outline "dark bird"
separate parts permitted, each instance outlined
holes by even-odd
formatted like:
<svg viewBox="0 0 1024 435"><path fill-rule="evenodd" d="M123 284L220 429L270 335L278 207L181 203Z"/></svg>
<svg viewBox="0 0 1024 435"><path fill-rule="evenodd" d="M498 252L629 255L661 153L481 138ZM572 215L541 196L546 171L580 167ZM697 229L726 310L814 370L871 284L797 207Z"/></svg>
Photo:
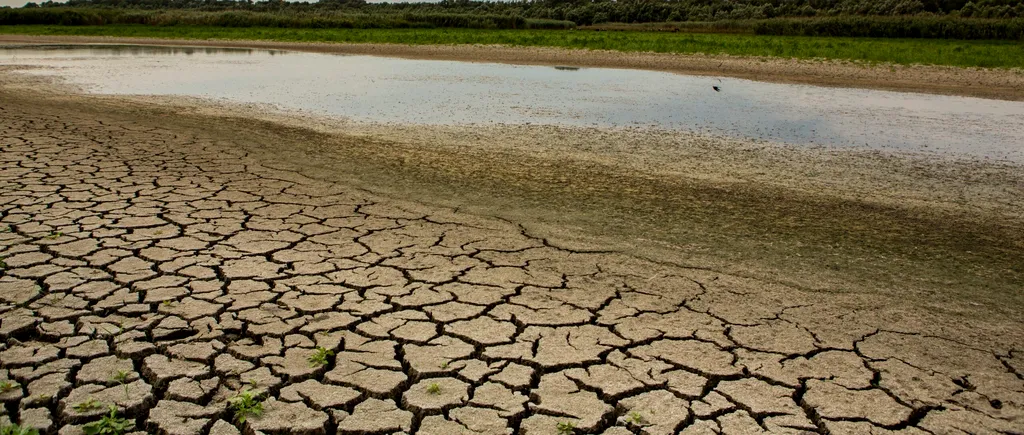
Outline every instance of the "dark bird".
<svg viewBox="0 0 1024 435"><path fill-rule="evenodd" d="M721 90L721 88L719 86L715 85L714 84L713 88L716 92L720 92Z"/></svg>

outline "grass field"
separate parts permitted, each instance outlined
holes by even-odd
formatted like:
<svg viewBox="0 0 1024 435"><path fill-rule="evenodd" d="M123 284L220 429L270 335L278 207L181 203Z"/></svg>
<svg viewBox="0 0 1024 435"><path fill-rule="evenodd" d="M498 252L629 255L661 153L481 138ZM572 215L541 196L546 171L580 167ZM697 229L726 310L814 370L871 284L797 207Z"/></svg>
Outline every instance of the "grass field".
<svg viewBox="0 0 1024 435"><path fill-rule="evenodd" d="M850 38L646 32L612 32L533 30L432 29L300 29L248 27L244 28L212 27L120 25L94 26L0 26L0 34L70 35L196 39L266 40L292 42L398 43L409 44L494 44L612 50L632 52L696 53L783 57L804 59L821 58L904 64L926 64L968 67L1024 68L1024 41L976 41L929 39L894 39Z"/></svg>

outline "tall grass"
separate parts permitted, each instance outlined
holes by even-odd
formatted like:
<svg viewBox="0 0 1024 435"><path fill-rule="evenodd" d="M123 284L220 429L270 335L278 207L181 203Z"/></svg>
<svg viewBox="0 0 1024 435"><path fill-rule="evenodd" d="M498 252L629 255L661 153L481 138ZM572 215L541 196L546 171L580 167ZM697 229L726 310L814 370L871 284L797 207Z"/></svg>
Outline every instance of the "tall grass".
<svg viewBox="0 0 1024 435"><path fill-rule="evenodd" d="M246 28L175 26L110 25L106 26L0 26L0 33L47 35L72 35L169 38L186 39L263 40L294 42L333 42L423 44L499 44L517 46L537 46L641 52L726 54L748 56L770 56L790 58L821 58L904 64L929 64L974 67L1024 68L1024 43L1007 41L967 41L932 39L896 39L850 38L649 32L597 32L534 30L466 29L317 29L252 27Z"/></svg>
<svg viewBox="0 0 1024 435"><path fill-rule="evenodd" d="M727 20L696 22L636 23L606 23L579 27L583 30L612 31L658 31L704 33L741 33L783 36L824 36L847 37L952 39L987 39L1024 40L1024 19L1001 19L965 18L950 16L893 16L889 17L867 16L838 16L817 18L779 18L755 20Z"/></svg>
<svg viewBox="0 0 1024 435"><path fill-rule="evenodd" d="M764 35L865 37L882 38L911 38L1024 40L1024 18L1004 19L964 18L949 16L897 16L885 17L840 16L819 18L788 18L756 21L752 23L754 33Z"/></svg>

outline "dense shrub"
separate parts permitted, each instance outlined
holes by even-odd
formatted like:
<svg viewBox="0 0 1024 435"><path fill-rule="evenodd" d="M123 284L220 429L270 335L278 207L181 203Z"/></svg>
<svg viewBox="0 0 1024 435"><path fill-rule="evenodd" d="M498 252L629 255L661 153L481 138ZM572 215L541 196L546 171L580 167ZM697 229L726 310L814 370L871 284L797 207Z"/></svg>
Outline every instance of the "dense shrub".
<svg viewBox="0 0 1024 435"><path fill-rule="evenodd" d="M542 29L557 30L572 29L576 28L576 24L574 22L565 20L537 19L526 19L525 22L526 28L531 29Z"/></svg>

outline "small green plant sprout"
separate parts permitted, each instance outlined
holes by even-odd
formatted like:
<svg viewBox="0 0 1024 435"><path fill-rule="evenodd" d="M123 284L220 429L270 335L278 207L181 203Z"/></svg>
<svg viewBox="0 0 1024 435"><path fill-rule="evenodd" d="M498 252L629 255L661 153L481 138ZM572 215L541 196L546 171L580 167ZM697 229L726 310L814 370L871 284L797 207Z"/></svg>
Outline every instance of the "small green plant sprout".
<svg viewBox="0 0 1024 435"><path fill-rule="evenodd" d="M164 300L162 303L163 306L168 307L172 306L174 302L173 300Z"/></svg>
<svg viewBox="0 0 1024 435"><path fill-rule="evenodd" d="M54 232L49 235L46 238L50 240L55 240L63 236L63 233L61 232Z"/></svg>
<svg viewBox="0 0 1024 435"><path fill-rule="evenodd" d="M7 268L7 265L5 261L6 259L6 257L2 256L0 256L0 270L3 270Z"/></svg>
<svg viewBox="0 0 1024 435"><path fill-rule="evenodd" d="M132 372L122 370L118 370L117 372L113 374L111 380L116 382L123 386L126 400L130 399L129 385L128 380Z"/></svg>
<svg viewBox="0 0 1024 435"><path fill-rule="evenodd" d="M436 395L441 393L441 388L439 384L435 383L432 383L428 386L426 391L430 394Z"/></svg>
<svg viewBox="0 0 1024 435"><path fill-rule="evenodd" d="M324 366L328 364L330 358L334 355L334 351L319 346L315 348L314 352L308 359L311 367L315 367Z"/></svg>
<svg viewBox="0 0 1024 435"><path fill-rule="evenodd" d="M131 374L131 371L119 370L112 374L111 380L120 383L118 384L123 384L127 381Z"/></svg>
<svg viewBox="0 0 1024 435"><path fill-rule="evenodd" d="M447 369L449 367L449 363L447 360L440 365L441 370L442 369Z"/></svg>
<svg viewBox="0 0 1024 435"><path fill-rule="evenodd" d="M644 418L639 412L633 411L629 413L627 420L631 424L639 426L644 424Z"/></svg>
<svg viewBox="0 0 1024 435"><path fill-rule="evenodd" d="M39 435L38 429L18 426L20 425L10 424L12 425L0 425L0 435Z"/></svg>
<svg viewBox="0 0 1024 435"><path fill-rule="evenodd" d="M6 381L0 381L0 393L6 393L14 389L18 384L8 380L4 380Z"/></svg>
<svg viewBox="0 0 1024 435"><path fill-rule="evenodd" d="M250 379L248 383L250 387L251 390L257 390L259 387L259 383L257 379L253 378L251 379Z"/></svg>
<svg viewBox="0 0 1024 435"><path fill-rule="evenodd" d="M73 408L76 411L80 413L85 413L94 410L102 409L102 404L93 398L89 398L89 399L74 405Z"/></svg>
<svg viewBox="0 0 1024 435"><path fill-rule="evenodd" d="M126 419L117 416L117 407L112 405L109 408L110 412L109 415L103 417L99 420L85 425L82 428L85 435L122 435L133 426L132 422Z"/></svg>
<svg viewBox="0 0 1024 435"><path fill-rule="evenodd" d="M263 405L256 393L247 390L239 393L236 396L229 399L229 404L234 411L234 418L236 422L240 424L245 422L248 418L261 416L263 411Z"/></svg>
<svg viewBox="0 0 1024 435"><path fill-rule="evenodd" d="M572 435L575 430L575 425L571 422L558 422L556 426L559 435Z"/></svg>

